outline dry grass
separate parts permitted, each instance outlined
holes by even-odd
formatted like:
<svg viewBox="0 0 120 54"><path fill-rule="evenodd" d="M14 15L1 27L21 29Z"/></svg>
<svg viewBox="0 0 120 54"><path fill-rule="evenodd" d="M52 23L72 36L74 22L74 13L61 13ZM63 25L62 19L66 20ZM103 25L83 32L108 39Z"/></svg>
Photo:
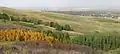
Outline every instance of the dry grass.
<svg viewBox="0 0 120 54"><path fill-rule="evenodd" d="M11 54L98 54L98 52L97 51L85 46L77 45L75 45L71 44L73 45L67 44L57 43L52 46L54 47L50 47L47 42L43 41L29 41L25 42L15 42L11 44L10 45L8 41L8 44L0 45L0 53Z"/></svg>
<svg viewBox="0 0 120 54"><path fill-rule="evenodd" d="M7 12L10 14L10 13L14 15L14 14L21 15L19 16L24 15L38 19L40 19L44 21L54 21L58 22L58 23L63 25L64 24L70 24L72 28L73 28L75 32L84 33L98 30L101 31L110 31L108 30L113 31L118 31L119 32L120 31L119 27L120 27L119 23L115 23L120 20L103 19L99 19L94 17L85 16L81 16L75 15L77 16L73 15L63 14L58 13L46 12L36 12L38 11L34 12L36 11L24 10L17 10L13 9L15 10L8 8L1 8L0 10Z"/></svg>

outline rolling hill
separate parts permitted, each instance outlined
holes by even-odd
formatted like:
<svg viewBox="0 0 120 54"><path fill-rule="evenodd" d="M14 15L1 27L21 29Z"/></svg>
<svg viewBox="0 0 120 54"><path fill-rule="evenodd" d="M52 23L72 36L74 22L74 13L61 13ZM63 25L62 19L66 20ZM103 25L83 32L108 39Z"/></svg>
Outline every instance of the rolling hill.
<svg viewBox="0 0 120 54"><path fill-rule="evenodd" d="M113 41L115 41L115 43L116 45L120 45L120 44L116 42L119 42L120 26L120 20L116 19L110 19L97 17L87 16L72 15L63 13L56 13L52 12L42 11L38 12L40 11L25 10L15 9L4 7L0 7L0 13L5 13L9 15L9 16L13 16L17 18L18 20L18 17L21 21L9 21L1 20L0 18L0 26L4 26L2 25L9 27L9 26L11 27L15 26L15 28L21 26L23 26L31 29L40 30L52 30L56 31L54 27L47 26L43 24L41 24L35 25L34 23L24 22L23 23L21 19L25 17L25 18L30 19L34 19L41 20L44 22L56 22L61 25L65 25L66 24L70 25L73 30L74 31L69 31L65 30L59 31L62 32L68 32L70 34L82 34L81 36L78 36L81 38L82 37L83 39L79 39L80 38L73 39L76 40L80 40L80 42L85 41L83 40L84 38L85 40L87 42L82 43L85 45L88 43L87 47L88 45L89 47L89 44L91 40L93 41L92 39L89 38L93 38L95 39L94 42L92 42L92 44L96 44L96 46L95 47L99 45L100 43L103 47L104 48L105 46L107 50L108 48L106 46L107 44L113 46L114 49L114 43ZM67 50L68 49L78 49L75 47L76 48L72 47L74 48L71 47L67 47L68 46L72 46L70 45L54 45L59 47L58 48L64 46L62 47L66 47ZM26 42L21 45L23 45L26 43L26 45L28 46L28 50L29 48L29 47L33 47L33 48L37 46L30 46L32 45L30 44L34 42L27 43ZM103 43L97 42L96 38L97 39L101 39L97 41L104 41L111 42L109 43L101 42ZM115 51L117 50L119 52L119 48L117 49L115 48L114 51L112 52L117 54L117 52L113 52ZM83 37L84 34L88 34L88 36ZM39 43L35 43L33 44L38 45L39 48ZM110 51L105 52L107 53L111 52L113 49L111 51L111 48ZM16 44L14 45L16 46L20 45L18 44L20 43ZM61 35L61 33L56 33L59 35ZM93 48L95 46L90 44ZM72 36L76 36L78 35L74 35ZM119 46L115 46L116 47L120 47ZM88 49L90 48L87 48L84 50ZM118 37L117 39L114 38ZM105 43L106 45L102 44ZM57 49L57 48L56 46L55 49ZM63 51L63 48L59 48L62 49ZM41 49L41 44L40 47ZM31 20L33 21L35 20ZM18 24L19 26L17 26ZM62 35L64 35L63 33ZM114 40L112 39L116 39ZM74 42L76 43L76 42L78 41ZM111 44L112 42L113 44ZM23 46L21 46L19 46L21 47ZM54 47L52 48L54 49ZM16 23L16 26L15 25ZM94 33L91 33L92 32ZM99 37L96 37L97 36ZM87 41L86 40L87 38ZM108 41L109 40L111 41ZM79 41L78 42L79 43ZM112 48L111 46L110 49L111 47Z"/></svg>
<svg viewBox="0 0 120 54"><path fill-rule="evenodd" d="M120 22L119 20L108 19L93 17L89 16L85 16L73 15L66 14L62 13L64 14L60 13L47 12L41 11L41 12L26 10L18 10L4 7L0 7L0 11L3 12L8 13L10 15L16 15L20 17L25 16L29 17L27 18L31 17L36 19L40 19L44 21L52 21L57 22L62 25L67 24L71 25L71 26L74 30L74 32L85 33L95 31L102 32L106 32L115 31L119 32L120 31L119 27L120 27L119 21Z"/></svg>

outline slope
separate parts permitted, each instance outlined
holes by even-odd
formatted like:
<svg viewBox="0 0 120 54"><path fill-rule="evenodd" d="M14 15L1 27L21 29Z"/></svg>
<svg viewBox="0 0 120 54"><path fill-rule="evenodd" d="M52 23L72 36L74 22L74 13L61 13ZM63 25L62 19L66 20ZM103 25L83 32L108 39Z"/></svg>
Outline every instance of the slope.
<svg viewBox="0 0 120 54"><path fill-rule="evenodd" d="M28 18L31 17L36 19L40 19L44 21L52 21L57 22L62 25L67 24L71 25L71 26L74 30L74 32L84 33L96 31L99 32L106 32L115 31L119 32L120 31L119 26L120 28L119 20L116 21L116 20L109 19L97 18L89 16L85 16L73 15L64 14L63 12L63 14L57 13L48 12L40 11L42 12L37 11L23 10L18 10L4 7L0 7L0 11L3 12L5 12L11 15L14 15L22 17L23 16L27 16Z"/></svg>

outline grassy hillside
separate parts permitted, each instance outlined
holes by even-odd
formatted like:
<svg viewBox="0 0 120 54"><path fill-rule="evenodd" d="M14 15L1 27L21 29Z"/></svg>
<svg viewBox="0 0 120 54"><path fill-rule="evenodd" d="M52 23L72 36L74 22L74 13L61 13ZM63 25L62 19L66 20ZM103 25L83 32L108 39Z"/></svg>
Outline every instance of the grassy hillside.
<svg viewBox="0 0 120 54"><path fill-rule="evenodd" d="M26 10L18 10L4 7L0 7L0 13L3 13L1 12L8 14L9 16L13 16L17 19L20 19L17 21L6 21L2 19L2 21L0 18L0 24L1 24L0 26L4 25L2 24L7 24L9 25L13 24L12 28L14 25L14 24L21 25L25 27L30 28L32 30L38 31L45 30L51 30L47 32L46 32L48 36L51 35L49 36L56 35L53 37L55 37L62 41L63 39L64 41L64 37L65 39L67 35L68 37L68 34L64 34L64 32L68 32L71 36L71 33L72 35L70 38L70 43L75 44L73 43L78 44L89 46L93 48L93 49L97 49L97 48L101 50L102 48L102 50L106 50L107 48L107 52L105 51L106 54L110 53L112 50L112 54L113 53L119 54L118 53L114 51L118 51L119 53L119 48L120 46L119 47L118 44L119 46L120 44L116 42L119 42L120 26L120 20L114 19L107 19L95 17L87 16L72 15L61 13L46 12L42 11L42 12ZM59 27L63 26L67 24L70 25L73 30L69 31L65 30L61 30L61 31L56 30L56 29L57 28L52 25L53 26L49 25L45 25L47 24L51 24L49 22L56 22L60 25L58 26L57 27ZM38 20L42 20L44 23L38 24L35 23L39 21L35 21ZM77 34L87 35L85 36L75 37L76 38L72 37L73 36L79 36ZM33 19L31 21L27 22L25 21L29 19ZM24 20L23 20L25 16L25 18L28 18ZM52 31L58 31L56 32L50 32ZM108 46L106 45L110 45L110 47ZM3 26L5 27L7 25ZM73 35L74 33L76 35ZM65 40L66 42L68 41L66 40ZM44 22L48 22L47 23L46 23ZM114 42L115 40L115 44ZM97 40L98 39L100 40ZM106 42L108 43L105 43ZM91 43L93 44L90 44ZM97 45L94 45L95 44ZM117 47L116 46L117 44Z"/></svg>
<svg viewBox="0 0 120 54"><path fill-rule="evenodd" d="M119 21L120 20L115 21L117 20L105 19L101 19L93 17L85 16L72 15L64 14L57 13L47 12L37 12L33 11L19 10L12 9L8 8L2 8L4 7L0 8L0 11L5 12L9 14L14 15L15 14L21 16L19 17L24 16L26 16L34 18L43 20L44 21L55 21L63 25L64 24L70 24L76 33L77 32L84 33L94 31L104 32L111 31L115 31L119 32L120 31L119 26L120 28Z"/></svg>
<svg viewBox="0 0 120 54"><path fill-rule="evenodd" d="M66 24L64 23L69 24L72 26L72 29L73 27L76 32L81 32L85 33L83 32L96 31L96 30L99 31L110 31L108 30L112 31L116 31L115 30L119 31L119 26L120 28L119 22L114 20L108 19L100 19L92 17L90 17L84 16L86 17L82 16L76 16L64 14L51 13L49 12L50 13L46 12L41 15L43 15L50 18L51 19L53 19L58 22L62 24Z"/></svg>

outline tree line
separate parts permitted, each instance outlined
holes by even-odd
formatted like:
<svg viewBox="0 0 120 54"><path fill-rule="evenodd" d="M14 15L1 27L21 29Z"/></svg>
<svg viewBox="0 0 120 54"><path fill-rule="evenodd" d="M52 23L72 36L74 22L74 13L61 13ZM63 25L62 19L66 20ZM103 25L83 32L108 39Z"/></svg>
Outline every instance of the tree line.
<svg viewBox="0 0 120 54"><path fill-rule="evenodd" d="M56 22L51 22L53 21L49 22L44 22L41 20L33 18L29 18L22 16L21 17L17 16L10 16L5 13L1 13L0 15L0 19L3 19L9 21L20 21L24 22L33 23L34 25L43 24L47 26L53 27L57 30L62 31L62 30L73 31L73 30L70 25L66 24L65 25L61 25Z"/></svg>
<svg viewBox="0 0 120 54"><path fill-rule="evenodd" d="M70 25L66 24L65 25L61 25L56 22L46 22L44 23L47 27L48 26L56 28L56 30L60 31L65 30L69 31L73 31L73 30Z"/></svg>

